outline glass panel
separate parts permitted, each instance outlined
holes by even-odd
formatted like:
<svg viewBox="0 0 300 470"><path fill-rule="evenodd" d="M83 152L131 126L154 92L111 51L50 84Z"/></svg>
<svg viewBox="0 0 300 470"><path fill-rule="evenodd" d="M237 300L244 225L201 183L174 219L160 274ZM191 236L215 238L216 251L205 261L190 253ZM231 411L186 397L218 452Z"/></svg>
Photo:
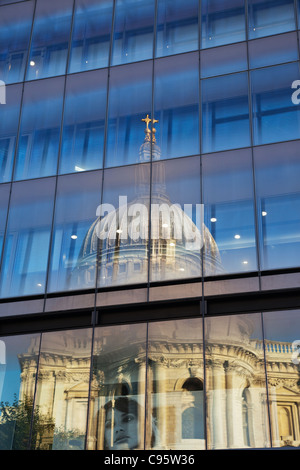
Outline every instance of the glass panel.
<svg viewBox="0 0 300 470"><path fill-rule="evenodd" d="M139 162L139 151L140 147L143 142L143 132L144 126L141 121L145 118L147 114L151 114L152 90L152 61L140 64L135 64L127 66L112 68L110 72L110 83L108 119L108 129L106 155L106 167L135 163Z"/></svg>
<svg viewBox="0 0 300 470"><path fill-rule="evenodd" d="M71 27L73 0L65 0L62 2L58 0L53 0L50 2L47 0L37 0L30 56L27 73L27 80L31 80L64 74L66 72L66 68L68 49L68 45Z"/></svg>
<svg viewBox="0 0 300 470"><path fill-rule="evenodd" d="M105 121L106 100L107 84L107 71L103 70L70 76L67 77L66 94L64 110L64 120L60 161L60 173L69 173L101 168L103 161L104 131Z"/></svg>
<svg viewBox="0 0 300 470"><path fill-rule="evenodd" d="M270 446L269 437L265 379L263 345L260 314L250 314L209 318L205 319L206 363L207 404L208 430L208 449L216 449L264 448Z"/></svg>
<svg viewBox="0 0 300 470"><path fill-rule="evenodd" d="M205 424L204 413L204 386L203 353L202 320L198 318L155 323L150 323L148 335L149 341L148 362L147 397L148 406L147 413L147 437L146 448L179 450L190 449L205 449L204 428Z"/></svg>
<svg viewBox="0 0 300 470"><path fill-rule="evenodd" d="M0 105L0 183L12 180L12 170L18 129L22 89L21 85L5 86L6 98L6 105Z"/></svg>
<svg viewBox="0 0 300 470"><path fill-rule="evenodd" d="M202 0L201 4L202 8L202 48L207 48L245 40L245 13L244 0Z"/></svg>
<svg viewBox="0 0 300 470"><path fill-rule="evenodd" d="M248 5L249 39L251 39L294 30L295 28L294 1L292 0L248 0Z"/></svg>
<svg viewBox="0 0 300 470"><path fill-rule="evenodd" d="M99 239L100 253L100 270L97 284L101 287L117 285L132 284L147 282L148 276L149 204L150 182L150 165L145 163L116 169L105 170L103 196L102 204L98 211L98 218L89 234L86 245L95 256L96 243L90 244L93 239Z"/></svg>
<svg viewBox="0 0 300 470"><path fill-rule="evenodd" d="M100 328L95 328L91 397L89 417L88 449L95 450L135 450L144 448L145 397L146 353L146 324L132 324Z"/></svg>
<svg viewBox="0 0 300 470"><path fill-rule="evenodd" d="M299 79L299 67L297 63L282 65L259 70L251 72L253 112L254 145L258 145L280 141L299 139L300 114L300 107L296 105L292 102L292 83Z"/></svg>
<svg viewBox="0 0 300 470"><path fill-rule="evenodd" d="M90 260L87 251L86 240L89 235L89 230L96 217L97 208L101 200L101 188L102 172L92 172L75 175L69 175L58 178L56 206L53 232L52 253L50 268L48 291L66 291L74 289L81 289L91 287L95 288L95 259Z"/></svg>
<svg viewBox="0 0 300 470"><path fill-rule="evenodd" d="M299 188L300 168L299 155L300 147L299 142L289 142L291 143L278 144L254 149L254 157L256 173L256 182L257 204L260 239L261 261L261 269L268 269L292 267L299 265L300 245L300 221L298 216L300 209L300 193Z"/></svg>
<svg viewBox="0 0 300 470"><path fill-rule="evenodd" d="M33 1L29 1L22 4L4 7L1 8L0 15L0 77L7 84L22 81L24 78L27 56L27 50L29 45L29 41L32 23L34 2Z"/></svg>
<svg viewBox="0 0 300 470"><path fill-rule="evenodd" d="M255 68L283 63L293 61L297 61L298 59L297 36L295 32L286 34L264 38L253 41L249 41L248 45L249 55L249 60L250 68Z"/></svg>
<svg viewBox="0 0 300 470"><path fill-rule="evenodd" d="M154 118L159 121L156 126L157 132L157 142L161 149L161 154L162 158L172 158L182 156L196 155L199 154L199 57L198 53L191 53L179 56L156 60L155 65Z"/></svg>
<svg viewBox="0 0 300 470"><path fill-rule="evenodd" d="M156 160L152 166L151 220L151 267L150 274L152 282L169 279L191 278L201 276L201 264L200 251L202 247L202 208L200 204L200 157L195 157L160 162Z"/></svg>
<svg viewBox="0 0 300 470"><path fill-rule="evenodd" d="M84 450L86 430L91 355L92 335L92 329L83 329L46 333L42 335L41 349L39 363L39 372L36 393L32 447L37 450ZM36 419L38 415L44 416L44 422L37 427Z"/></svg>
<svg viewBox="0 0 300 470"><path fill-rule="evenodd" d="M300 323L300 310L291 311L281 311L264 313L264 320L265 342L267 369L272 434L272 443L273 447L299 447L300 443L300 428L299 413L300 395L299 372L299 361L300 341L299 337Z"/></svg>
<svg viewBox="0 0 300 470"><path fill-rule="evenodd" d="M187 0L183 3L179 0L158 0L157 23L156 56L160 57L180 53L192 51L198 49L198 0Z"/></svg>
<svg viewBox="0 0 300 470"><path fill-rule="evenodd" d="M1 297L6 297L19 296L44 293L45 285L53 206L55 182L55 179L49 178L50 179L36 180L13 184L7 231L4 249L3 261L1 275Z"/></svg>
<svg viewBox="0 0 300 470"><path fill-rule="evenodd" d="M116 65L148 59L152 58L153 54L153 38L154 26L155 0L149 0L145 2L142 0L116 0L113 43L112 61L112 65Z"/></svg>
<svg viewBox="0 0 300 470"><path fill-rule="evenodd" d="M8 208L10 189L10 185L6 184L2 184L1 186L0 184L0 262L1 260L2 249L4 237L5 232L6 220Z"/></svg>
<svg viewBox="0 0 300 470"><path fill-rule="evenodd" d="M246 43L241 43L239 44L229 45L211 49L202 50L200 55L201 75L202 78L206 78L212 76L225 74L247 70L248 66L247 61L247 48Z"/></svg>
<svg viewBox="0 0 300 470"><path fill-rule="evenodd" d="M202 81L202 149L203 153L236 148L246 147L250 145L249 110L248 103L248 82L246 73L242 73L208 79Z"/></svg>
<svg viewBox="0 0 300 470"><path fill-rule="evenodd" d="M218 273L247 272L257 270L254 211L253 184L251 154L251 150L240 150L238 151L202 156L203 180L203 195L205 218L204 220L214 241L211 247L217 248L221 256L221 267ZM217 274L219 270L211 271L211 259L214 251L206 250L205 255L205 275Z"/></svg>
<svg viewBox="0 0 300 470"><path fill-rule="evenodd" d="M0 337L0 398L1 396L0 411L1 418L0 427L0 450L28 450L31 427L31 423L38 357L40 341L40 334L31 334L29 335L24 335L5 337ZM38 412L35 421L37 428L42 429L45 422L45 416Z"/></svg>
<svg viewBox="0 0 300 470"><path fill-rule="evenodd" d="M55 79L37 81L25 84L21 121L19 141L16 157L16 162L14 178L16 180L46 176L56 174L57 170L57 161L61 121L63 98L64 80L61 78L54 78Z"/></svg>
<svg viewBox="0 0 300 470"><path fill-rule="evenodd" d="M113 2L106 0L77 0L76 5L73 30L72 41L70 56L69 71L71 73L100 68L108 66L108 62L112 17L112 12Z"/></svg>

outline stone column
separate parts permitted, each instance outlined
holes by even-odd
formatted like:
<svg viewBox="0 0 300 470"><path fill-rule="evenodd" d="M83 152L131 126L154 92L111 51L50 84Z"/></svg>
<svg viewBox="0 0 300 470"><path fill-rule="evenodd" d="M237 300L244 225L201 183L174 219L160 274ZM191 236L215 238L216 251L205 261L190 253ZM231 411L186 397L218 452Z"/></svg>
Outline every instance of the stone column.
<svg viewBox="0 0 300 470"><path fill-rule="evenodd" d="M227 447L226 424L225 418L226 418L225 402L224 398L225 394L225 380L223 362L215 360L210 362L210 371L212 386L212 390L210 391L211 401L209 408L211 433L212 439L211 447L214 449L221 449Z"/></svg>

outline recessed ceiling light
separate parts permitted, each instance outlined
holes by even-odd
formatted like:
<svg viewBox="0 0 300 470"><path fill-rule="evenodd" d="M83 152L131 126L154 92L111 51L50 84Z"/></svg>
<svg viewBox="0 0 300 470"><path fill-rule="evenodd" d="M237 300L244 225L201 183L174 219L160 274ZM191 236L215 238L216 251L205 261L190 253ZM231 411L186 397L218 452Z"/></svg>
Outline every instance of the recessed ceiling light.
<svg viewBox="0 0 300 470"><path fill-rule="evenodd" d="M246 260L244 260L243 263L243 264L247 265L245 264L248 264L248 261Z"/></svg>
<svg viewBox="0 0 300 470"><path fill-rule="evenodd" d="M213 217L209 220L212 222L216 222L218 220L214 217Z"/></svg>
<svg viewBox="0 0 300 470"><path fill-rule="evenodd" d="M86 171L84 169L78 166L75 166L75 171Z"/></svg>
<svg viewBox="0 0 300 470"><path fill-rule="evenodd" d="M117 233L121 234L122 232L122 230L121 229L117 229L116 232Z"/></svg>
<svg viewBox="0 0 300 470"><path fill-rule="evenodd" d="M262 211L262 216L266 216L267 214L267 212L266 211Z"/></svg>
<svg viewBox="0 0 300 470"><path fill-rule="evenodd" d="M170 245L171 246L175 246L175 243L171 242Z"/></svg>
<svg viewBox="0 0 300 470"><path fill-rule="evenodd" d="M238 234L237 234L233 237L236 239L240 239L240 235Z"/></svg>
<svg viewBox="0 0 300 470"><path fill-rule="evenodd" d="M71 234L71 239L75 240L76 238L77 240L77 235L73 234L72 236Z"/></svg>
<svg viewBox="0 0 300 470"><path fill-rule="evenodd" d="M37 286L42 287L42 284L40 283L38 283Z"/></svg>
<svg viewBox="0 0 300 470"><path fill-rule="evenodd" d="M31 60L30 62L30 66L33 66L31 67L35 66L35 61Z"/></svg>
<svg viewBox="0 0 300 470"><path fill-rule="evenodd" d="M167 228L169 226L167 225L169 224L165 223L161 225L163 226L161 227Z"/></svg>

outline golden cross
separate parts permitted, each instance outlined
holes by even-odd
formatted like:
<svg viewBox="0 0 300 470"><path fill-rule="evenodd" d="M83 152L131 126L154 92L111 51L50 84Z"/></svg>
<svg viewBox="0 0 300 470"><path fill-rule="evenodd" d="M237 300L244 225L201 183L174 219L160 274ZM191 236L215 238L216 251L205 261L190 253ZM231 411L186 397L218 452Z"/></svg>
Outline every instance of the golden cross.
<svg viewBox="0 0 300 470"><path fill-rule="evenodd" d="M142 119L142 121L146 123L146 130L149 131L149 123L151 122L151 118L150 120L148 113L146 117L147 118Z"/></svg>

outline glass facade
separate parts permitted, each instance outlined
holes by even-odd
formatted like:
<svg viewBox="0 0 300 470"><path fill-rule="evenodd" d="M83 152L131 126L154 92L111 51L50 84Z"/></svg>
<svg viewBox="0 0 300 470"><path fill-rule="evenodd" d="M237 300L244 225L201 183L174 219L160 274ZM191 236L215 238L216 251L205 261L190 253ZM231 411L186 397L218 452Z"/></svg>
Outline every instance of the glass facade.
<svg viewBox="0 0 300 470"><path fill-rule="evenodd" d="M0 327L10 317L17 317L0 344L1 389L0 449L198 449L296 447L300 445L297 341L300 234L299 164L300 134L300 2L296 0L148 0L51 0L0 0ZM190 305L196 304L197 314L190 314ZM6 355L1 362L1 344Z"/></svg>

